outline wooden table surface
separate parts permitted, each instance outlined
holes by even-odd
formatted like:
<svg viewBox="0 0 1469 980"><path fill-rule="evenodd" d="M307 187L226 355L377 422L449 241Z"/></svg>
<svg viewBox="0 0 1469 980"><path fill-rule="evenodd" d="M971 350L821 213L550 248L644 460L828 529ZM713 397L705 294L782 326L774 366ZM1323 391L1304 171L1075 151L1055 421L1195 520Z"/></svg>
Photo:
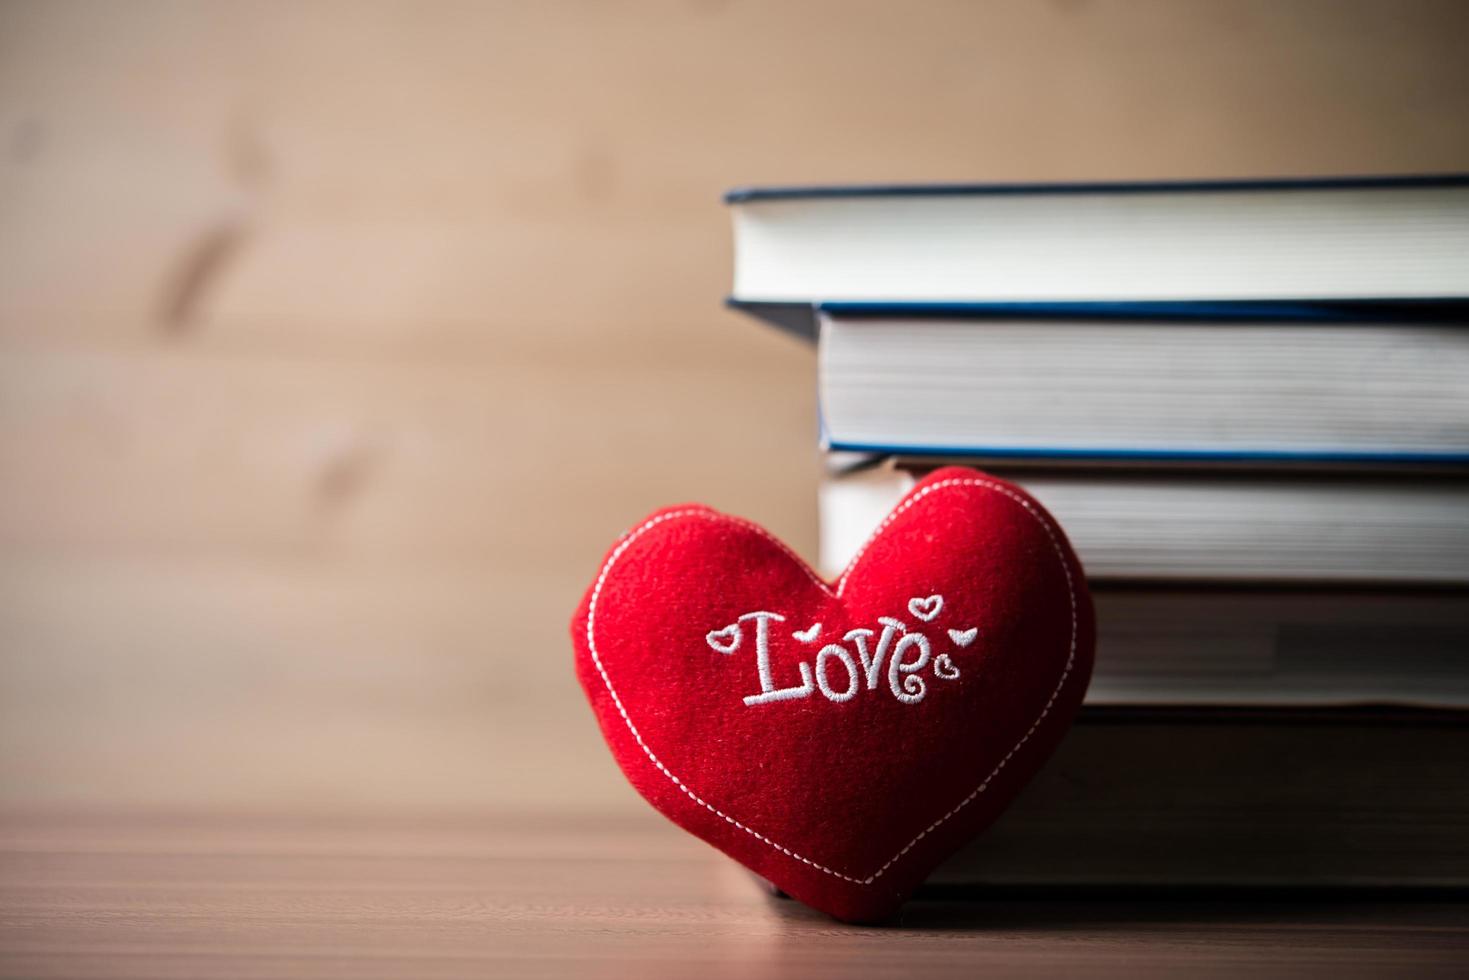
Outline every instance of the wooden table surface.
<svg viewBox="0 0 1469 980"><path fill-rule="evenodd" d="M891 927L854 929L762 892L742 870L654 817L423 816L419 817L103 814L30 811L0 818L0 975L141 977L780 976L976 975L1002 973L1381 976L1462 976L1469 961L1469 916L1462 905L1443 902L1248 902L1027 899L913 902Z"/></svg>

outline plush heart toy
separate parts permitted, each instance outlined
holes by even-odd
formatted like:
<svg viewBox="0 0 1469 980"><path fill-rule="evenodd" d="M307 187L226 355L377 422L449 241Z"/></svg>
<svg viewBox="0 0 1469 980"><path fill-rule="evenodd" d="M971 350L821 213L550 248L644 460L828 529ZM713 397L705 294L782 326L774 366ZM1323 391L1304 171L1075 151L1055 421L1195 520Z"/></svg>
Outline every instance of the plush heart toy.
<svg viewBox="0 0 1469 980"><path fill-rule="evenodd" d="M1070 723L1090 680L1094 640L1092 608L1081 566L1056 523L1033 499L1009 483L970 469L945 467L920 482L887 517L833 586L825 582L778 540L755 524L695 504L656 511L611 549L572 622L578 673L614 756L636 789L669 819L712 844L792 896L841 920L874 921L891 916L937 864L993 820L1042 765Z"/></svg>

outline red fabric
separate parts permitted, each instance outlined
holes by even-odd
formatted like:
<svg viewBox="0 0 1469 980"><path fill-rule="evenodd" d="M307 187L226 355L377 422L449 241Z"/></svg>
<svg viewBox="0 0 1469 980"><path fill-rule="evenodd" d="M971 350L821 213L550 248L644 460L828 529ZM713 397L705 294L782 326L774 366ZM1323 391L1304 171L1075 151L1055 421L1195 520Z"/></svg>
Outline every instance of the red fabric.
<svg viewBox="0 0 1469 980"><path fill-rule="evenodd" d="M843 920L870 921L889 917L939 862L991 822L1044 762L1072 720L1090 678L1094 640L1092 608L1081 567L1059 528L1035 501L1011 483L953 466L931 473L903 500L837 583L825 584L787 549L756 525L695 504L660 510L618 540L571 623L578 673L613 754L634 787L663 814L807 904ZM892 671L893 647L912 632L926 639L930 656L920 671ZM801 688L803 662L813 675L822 649L827 686L836 701L815 684L807 694L746 704L765 689ZM885 630L892 641L870 679L849 630L872 629L866 643L870 663ZM763 688L756 669L760 623L766 624L770 684ZM923 643L913 639L901 651L903 665L923 662ZM822 629L809 643L792 636L818 623ZM827 644L838 644L856 668L856 685L840 654Z"/></svg>

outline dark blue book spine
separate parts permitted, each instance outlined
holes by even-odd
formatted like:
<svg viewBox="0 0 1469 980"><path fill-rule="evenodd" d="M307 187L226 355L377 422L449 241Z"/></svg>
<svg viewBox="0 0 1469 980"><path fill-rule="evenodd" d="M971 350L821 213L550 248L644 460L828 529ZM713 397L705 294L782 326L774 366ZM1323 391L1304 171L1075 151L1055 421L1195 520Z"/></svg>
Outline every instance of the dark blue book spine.
<svg viewBox="0 0 1469 980"><path fill-rule="evenodd" d="M1358 466L1461 466L1469 463L1469 451L1424 452L1309 450L1279 450L1152 449L1100 447L927 446L920 445L848 443L826 439L824 447L829 450L872 454L924 457L961 457L1024 461L1038 460L1153 463L1231 463L1268 465L1279 464L1312 464Z"/></svg>

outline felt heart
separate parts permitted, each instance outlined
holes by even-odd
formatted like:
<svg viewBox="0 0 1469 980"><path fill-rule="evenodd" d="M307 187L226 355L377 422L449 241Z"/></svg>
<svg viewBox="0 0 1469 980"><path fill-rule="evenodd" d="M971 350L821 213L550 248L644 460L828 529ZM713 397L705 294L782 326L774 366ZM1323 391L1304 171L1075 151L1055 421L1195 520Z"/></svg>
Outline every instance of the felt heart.
<svg viewBox="0 0 1469 980"><path fill-rule="evenodd" d="M997 816L1047 758L1074 716L1090 677L1094 641L1092 607L1080 565L1057 524L1035 501L1011 483L953 466L936 471L918 484L886 518L834 585L824 582L780 542L755 524L694 504L657 511L612 547L572 622L578 674L614 756L633 785L663 814L803 902L847 921L873 921L892 915L935 866Z"/></svg>

